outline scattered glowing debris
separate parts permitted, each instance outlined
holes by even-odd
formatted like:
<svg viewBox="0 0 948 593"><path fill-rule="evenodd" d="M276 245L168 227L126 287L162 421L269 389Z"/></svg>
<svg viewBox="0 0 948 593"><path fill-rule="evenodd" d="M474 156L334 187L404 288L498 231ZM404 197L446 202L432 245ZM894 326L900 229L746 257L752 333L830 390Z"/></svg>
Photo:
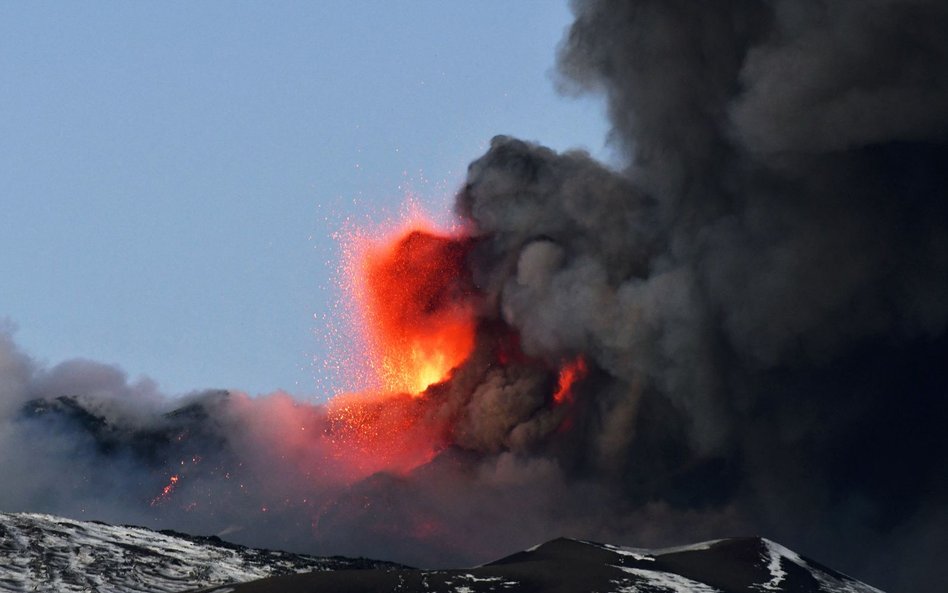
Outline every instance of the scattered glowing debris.
<svg viewBox="0 0 948 593"><path fill-rule="evenodd" d="M173 474L169 479L168 485L164 486L160 494L151 500L150 506L157 506L167 501L178 485L180 481L180 476L177 474Z"/></svg>

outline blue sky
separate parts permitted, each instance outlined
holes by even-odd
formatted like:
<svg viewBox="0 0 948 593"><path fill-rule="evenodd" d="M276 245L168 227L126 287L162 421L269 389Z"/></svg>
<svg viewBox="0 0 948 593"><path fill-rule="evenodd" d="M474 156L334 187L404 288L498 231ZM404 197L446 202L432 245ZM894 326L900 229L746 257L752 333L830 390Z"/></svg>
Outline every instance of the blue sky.
<svg viewBox="0 0 948 593"><path fill-rule="evenodd" d="M432 214L446 216L469 161L482 154L493 134L510 134L561 149L581 147L604 159L606 126L601 101L558 96L551 75L556 47L571 16L563 2L402 2L223 3L2 3L0 9L0 318L15 327L15 340L29 354L47 366L78 356L120 366L134 379L145 374L171 395L208 387L237 388L253 394L283 389L303 397L321 399L334 387L321 377L326 348L322 319L330 312L338 247L330 237L346 219L380 220L395 213L411 189Z"/></svg>

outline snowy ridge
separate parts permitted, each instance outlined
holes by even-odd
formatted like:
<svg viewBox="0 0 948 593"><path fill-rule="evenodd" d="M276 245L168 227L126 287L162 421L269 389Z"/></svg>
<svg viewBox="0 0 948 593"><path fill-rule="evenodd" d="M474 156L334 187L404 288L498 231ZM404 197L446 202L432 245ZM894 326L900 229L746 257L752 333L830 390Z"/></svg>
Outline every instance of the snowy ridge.
<svg viewBox="0 0 948 593"><path fill-rule="evenodd" d="M755 584L755 588L765 591L780 591L780 584L786 579L787 574L782 566L783 558L803 567L809 569L809 567L795 552L767 539L762 540L765 547L765 555L763 559L766 561L768 570L771 576L770 580L764 583Z"/></svg>
<svg viewBox="0 0 948 593"><path fill-rule="evenodd" d="M0 592L23 591L125 593L175 592L199 586L213 586L247 581L276 575L343 568L356 561L320 558L234 546L217 540L157 532L142 527L116 526L94 522L78 521L41 514L15 513L0 513Z"/></svg>
<svg viewBox="0 0 948 593"><path fill-rule="evenodd" d="M195 537L172 532L156 532L145 528L79 521L40 514L0 514L0 593L32 591L74 593L179 593L185 591L212 593L285 593L395 591L406 593L523 593L541 591L627 593L883 593L877 589L822 566L768 539L736 538L662 549L629 548L564 538L559 538L475 568L426 570L361 559L323 558L237 546L214 538Z"/></svg>
<svg viewBox="0 0 948 593"><path fill-rule="evenodd" d="M807 570L819 583L821 590L834 593L883 593L881 590L843 575L837 578L822 571L814 569L807 561L791 550L778 543L762 538L760 542L764 543L765 553L763 559L766 563L771 579L767 582L754 585L754 588L763 591L782 591L780 585L787 579L787 573L783 566L785 560Z"/></svg>
<svg viewBox="0 0 948 593"><path fill-rule="evenodd" d="M775 542L762 538L740 538L728 540L714 540L690 545L656 549L633 548L582 542L616 554L613 566L631 577L613 580L616 593L719 593L734 591L754 591L779 593L789 591L803 591L815 593L884 593L876 588L809 561L793 551ZM728 573L727 565L736 568L735 559L742 556L741 549L759 553L760 560L752 566L753 582L742 582ZM709 562L723 570L723 574L714 575L706 571Z"/></svg>
<svg viewBox="0 0 948 593"><path fill-rule="evenodd" d="M688 545L652 549L617 546L606 544L592 544L598 545L618 554L631 557L637 560L648 561L654 561L655 557L670 554L683 552L709 550L714 545L723 540L710 540Z"/></svg>

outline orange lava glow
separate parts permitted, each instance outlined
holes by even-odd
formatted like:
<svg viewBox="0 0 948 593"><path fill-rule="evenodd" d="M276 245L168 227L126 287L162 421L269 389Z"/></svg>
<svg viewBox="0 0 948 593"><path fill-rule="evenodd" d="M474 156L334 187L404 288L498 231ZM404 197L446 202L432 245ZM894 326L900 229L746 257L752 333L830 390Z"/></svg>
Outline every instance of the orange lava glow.
<svg viewBox="0 0 948 593"><path fill-rule="evenodd" d="M351 242L348 270L352 299L357 308L357 324L367 347L373 382L382 392L420 395L431 385L444 381L452 370L469 356L474 344L475 323L470 302L470 287L464 279L464 260L468 252L468 241L435 231L430 224L416 216L393 236L375 240L363 236Z"/></svg>
<svg viewBox="0 0 948 593"><path fill-rule="evenodd" d="M434 225L416 212L392 232L353 232L344 238L343 281L350 310L350 326L362 350L350 351L340 366L352 370L361 384L355 393L338 394L328 403L329 437L338 458L352 474L365 475L379 470L406 471L430 461L443 445L437 422L429 417L428 388L449 379L453 370L467 359L474 347L475 329L474 293L465 261L470 249L471 239L436 230Z"/></svg>
<svg viewBox="0 0 948 593"><path fill-rule="evenodd" d="M587 364L581 356L564 365L560 370L558 379L557 388L553 396L554 402L558 404L571 403L575 397L572 391L572 387L575 382L582 379L587 374L588 370Z"/></svg>
<svg viewBox="0 0 948 593"><path fill-rule="evenodd" d="M166 486L164 486L161 493L153 499L150 503L151 506L156 506L168 500L170 496L179 483L180 479L179 474L175 474L170 477L169 482Z"/></svg>
<svg viewBox="0 0 948 593"><path fill-rule="evenodd" d="M443 446L438 432L435 426L425 421L425 417L422 400L405 394L388 394L363 393L337 395L328 406L332 442L335 446L336 455L344 464L344 473L352 477L364 476L383 470L402 474L430 461Z"/></svg>

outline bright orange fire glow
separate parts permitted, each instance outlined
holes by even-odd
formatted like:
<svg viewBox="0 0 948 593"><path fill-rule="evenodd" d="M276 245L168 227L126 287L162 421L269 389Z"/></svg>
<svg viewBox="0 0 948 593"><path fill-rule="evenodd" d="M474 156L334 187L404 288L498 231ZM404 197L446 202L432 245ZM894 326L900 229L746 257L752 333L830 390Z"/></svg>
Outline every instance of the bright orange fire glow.
<svg viewBox="0 0 948 593"><path fill-rule="evenodd" d="M416 216L395 236L379 239L362 236L351 242L348 263L351 295L357 308L358 325L367 346L374 383L382 392L420 395L428 386L445 380L452 369L465 360L473 349L475 324L469 298L471 289L464 280L464 260L468 251L468 241L434 231L430 223Z"/></svg>
<svg viewBox="0 0 948 593"><path fill-rule="evenodd" d="M337 456L352 473L364 475L378 470L407 471L429 461L442 446L438 424L426 418L425 394L429 387L449 379L452 371L467 359L474 347L476 322L473 301L473 290L465 261L471 248L471 239L439 231L416 211L391 233L350 232L344 239L343 281L350 313L350 325L363 345L361 356L349 351L342 368L355 369L361 382L357 393L338 394L327 404L331 440Z"/></svg>
<svg viewBox="0 0 948 593"><path fill-rule="evenodd" d="M581 356L564 365L560 370L558 380L557 389L553 397L555 403L560 404L572 402L575 396L572 391L572 387L574 383L586 376L588 369L586 362Z"/></svg>

